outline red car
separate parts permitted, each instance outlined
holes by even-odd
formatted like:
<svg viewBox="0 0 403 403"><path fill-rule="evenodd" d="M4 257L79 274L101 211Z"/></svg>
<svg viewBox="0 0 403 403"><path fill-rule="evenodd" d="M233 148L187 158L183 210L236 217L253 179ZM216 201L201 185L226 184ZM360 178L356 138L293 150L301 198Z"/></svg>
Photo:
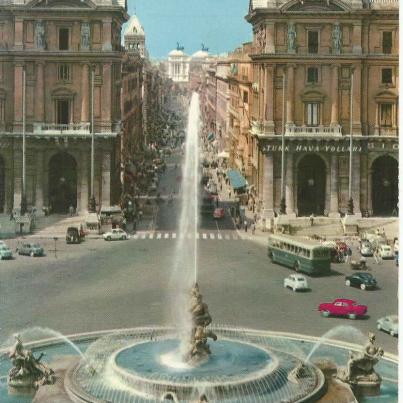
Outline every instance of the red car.
<svg viewBox="0 0 403 403"><path fill-rule="evenodd" d="M359 316L365 315L367 311L367 305L359 305L356 301L348 299L339 298L330 303L321 303L318 308L319 312L325 317L327 317L331 315L336 316L346 316L350 319L355 319Z"/></svg>
<svg viewBox="0 0 403 403"><path fill-rule="evenodd" d="M225 213L224 208L217 208L214 210L213 217L216 219L220 219L224 217Z"/></svg>

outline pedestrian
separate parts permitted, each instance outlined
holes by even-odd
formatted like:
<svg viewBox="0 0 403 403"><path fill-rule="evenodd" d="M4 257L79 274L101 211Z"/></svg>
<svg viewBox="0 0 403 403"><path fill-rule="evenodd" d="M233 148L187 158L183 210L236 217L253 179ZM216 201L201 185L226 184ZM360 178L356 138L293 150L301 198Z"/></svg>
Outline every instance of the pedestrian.
<svg viewBox="0 0 403 403"><path fill-rule="evenodd" d="M348 246L346 251L347 255L347 259L346 263L350 263L352 256L352 249L349 247Z"/></svg>
<svg viewBox="0 0 403 403"><path fill-rule="evenodd" d="M313 226L314 224L314 216L313 212L310 216L310 225Z"/></svg>
<svg viewBox="0 0 403 403"><path fill-rule="evenodd" d="M69 207L69 211L71 218L74 214L75 210L73 206L71 204Z"/></svg>
<svg viewBox="0 0 403 403"><path fill-rule="evenodd" d="M255 235L256 227L255 221L252 225L252 229L251 227L252 231L252 235Z"/></svg>
<svg viewBox="0 0 403 403"><path fill-rule="evenodd" d="M10 221L13 221L14 219L14 215L12 210L10 216Z"/></svg>
<svg viewBox="0 0 403 403"><path fill-rule="evenodd" d="M373 253L374 260L375 260L378 265L380 264L380 260L378 252L378 248L375 248L374 252Z"/></svg>
<svg viewBox="0 0 403 403"><path fill-rule="evenodd" d="M246 219L244 222L244 227L246 233L248 228L248 223Z"/></svg>
<svg viewBox="0 0 403 403"><path fill-rule="evenodd" d="M222 187L222 183L220 180L220 191L222 191L223 185Z"/></svg>

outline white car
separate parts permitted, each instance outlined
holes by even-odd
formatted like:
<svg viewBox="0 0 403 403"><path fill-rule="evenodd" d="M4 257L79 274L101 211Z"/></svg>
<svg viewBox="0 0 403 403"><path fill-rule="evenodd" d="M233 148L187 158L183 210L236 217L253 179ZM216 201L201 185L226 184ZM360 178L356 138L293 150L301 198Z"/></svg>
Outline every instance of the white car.
<svg viewBox="0 0 403 403"><path fill-rule="evenodd" d="M126 232L121 229L112 229L111 231L107 232L104 234L103 235L104 240L108 241L117 240L124 240L128 239L128 236Z"/></svg>
<svg viewBox="0 0 403 403"><path fill-rule="evenodd" d="M367 257L373 256L373 250L372 245L368 242L363 242L361 246L360 252L362 256Z"/></svg>
<svg viewBox="0 0 403 403"><path fill-rule="evenodd" d="M391 247L388 245L383 245L385 244L381 245L380 244L379 251L380 257L383 259L392 259L394 258L394 254Z"/></svg>
<svg viewBox="0 0 403 403"><path fill-rule="evenodd" d="M300 290L304 290L309 289L307 280L305 276L298 274L291 274L291 275L284 279L284 287L286 288L290 288L294 291Z"/></svg>

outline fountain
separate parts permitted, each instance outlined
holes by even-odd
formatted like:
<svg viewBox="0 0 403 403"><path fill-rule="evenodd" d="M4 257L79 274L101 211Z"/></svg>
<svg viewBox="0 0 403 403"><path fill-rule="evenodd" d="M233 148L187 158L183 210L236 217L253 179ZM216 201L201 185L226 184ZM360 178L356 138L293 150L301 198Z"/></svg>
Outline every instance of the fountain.
<svg viewBox="0 0 403 403"><path fill-rule="evenodd" d="M177 238L176 259L173 268L171 281L176 290L174 302L170 312L172 327L151 327L78 335L70 343L76 351L85 350L85 360L78 355L72 357L60 348L60 337L35 346L51 352L50 356L63 358L51 362L50 366L54 371L45 366L41 367L43 371L31 383L35 387L42 383L33 401L39 403L51 403L57 401L126 403L170 401L183 402L245 402L286 403L319 401L326 393L334 401L353 401L356 385L365 395L369 380L374 382L371 394L384 393L380 385L381 374L376 377L373 367L382 356L381 350L374 347L372 338L362 353L357 352L357 346L343 344L324 338L316 339L277 333L226 327L213 324L209 309L202 296L198 282L198 247L196 234L198 226L199 150L198 140L200 120L198 95L193 94L190 107L184 163L182 170L182 199L179 232L185 236ZM391 357L383 357L377 367L390 388L394 388L396 364ZM0 350L0 402L14 402L4 392L4 373L7 367ZM318 351L326 352L326 361L312 361L312 355ZM336 368L347 361L349 349L353 349L346 370ZM19 356L23 350L20 344L17 349ZM39 368L39 360L34 359L35 367ZM53 385L55 378L59 381L57 387ZM332 383L337 383L337 388L332 388Z"/></svg>

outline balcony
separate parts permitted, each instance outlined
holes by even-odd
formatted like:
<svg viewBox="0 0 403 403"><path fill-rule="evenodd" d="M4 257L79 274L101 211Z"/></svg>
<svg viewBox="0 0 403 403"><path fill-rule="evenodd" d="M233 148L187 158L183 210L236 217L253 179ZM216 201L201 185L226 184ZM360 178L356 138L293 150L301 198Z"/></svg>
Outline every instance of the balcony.
<svg viewBox="0 0 403 403"><path fill-rule="evenodd" d="M33 132L35 134L42 135L59 135L57 134L64 135L90 135L90 123L76 123L64 124L42 123L34 123Z"/></svg>
<svg viewBox="0 0 403 403"><path fill-rule="evenodd" d="M286 136L307 137L314 136L323 137L327 137L342 136L342 130L340 125L330 126L322 126L324 125L316 126L305 126L287 125L285 134Z"/></svg>

